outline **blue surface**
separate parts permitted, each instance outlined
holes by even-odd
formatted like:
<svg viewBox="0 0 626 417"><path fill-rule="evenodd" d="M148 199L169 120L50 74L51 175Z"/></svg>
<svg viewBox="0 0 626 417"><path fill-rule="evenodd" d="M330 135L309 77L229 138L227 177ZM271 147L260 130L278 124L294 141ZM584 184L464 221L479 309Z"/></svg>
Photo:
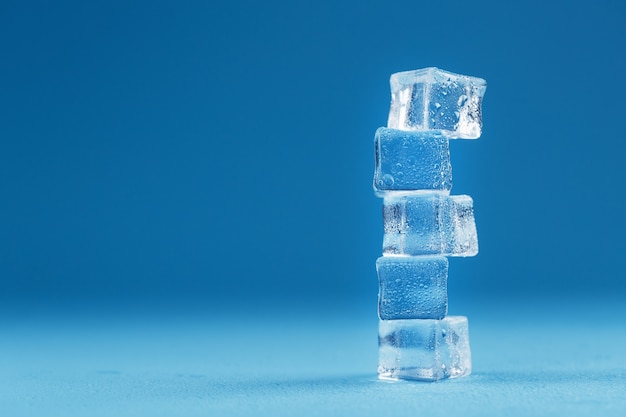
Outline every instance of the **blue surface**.
<svg viewBox="0 0 626 417"><path fill-rule="evenodd" d="M389 383L376 380L375 367L377 360L375 311L361 311L338 315L280 317L269 315L225 319L210 315L153 316L129 315L114 317L17 318L0 323L0 411L7 416L48 415L70 416L81 415L158 416L162 415L303 416L353 415L506 416L623 416L626 409L626 310L621 304L592 303L562 302L560 309L534 299L520 304L487 302L462 307L469 316L474 370L470 377L433 383Z"/></svg>

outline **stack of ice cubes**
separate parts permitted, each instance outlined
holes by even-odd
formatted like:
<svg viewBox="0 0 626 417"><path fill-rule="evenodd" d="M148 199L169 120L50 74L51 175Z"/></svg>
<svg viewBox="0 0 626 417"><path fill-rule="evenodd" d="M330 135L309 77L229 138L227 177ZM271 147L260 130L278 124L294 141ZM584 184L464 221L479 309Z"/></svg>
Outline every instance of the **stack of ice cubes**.
<svg viewBox="0 0 626 417"><path fill-rule="evenodd" d="M481 103L487 84L483 79L450 73L436 68L396 73L390 77L392 98L387 127L378 128L375 135L375 158L374 191L383 201L383 220L384 224L383 255L376 262L379 284L379 377L385 379L408 379L432 381L469 375L472 370L467 318L462 316L447 316L448 306L447 288L449 256L474 256L479 251L471 197L464 195L451 196L452 178L449 147L450 139L477 139L481 133Z"/></svg>

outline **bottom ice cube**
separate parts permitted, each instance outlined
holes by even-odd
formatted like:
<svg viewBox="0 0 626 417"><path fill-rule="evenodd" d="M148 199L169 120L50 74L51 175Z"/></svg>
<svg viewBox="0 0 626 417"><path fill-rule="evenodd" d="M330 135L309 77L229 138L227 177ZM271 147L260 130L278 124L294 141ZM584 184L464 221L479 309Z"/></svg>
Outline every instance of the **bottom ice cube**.
<svg viewBox="0 0 626 417"><path fill-rule="evenodd" d="M462 316L449 316L441 320L426 319L392 320L379 320L379 358L378 373L380 379L404 379L430 381L465 376L471 374L471 356L469 343L468 324L467 318Z"/></svg>

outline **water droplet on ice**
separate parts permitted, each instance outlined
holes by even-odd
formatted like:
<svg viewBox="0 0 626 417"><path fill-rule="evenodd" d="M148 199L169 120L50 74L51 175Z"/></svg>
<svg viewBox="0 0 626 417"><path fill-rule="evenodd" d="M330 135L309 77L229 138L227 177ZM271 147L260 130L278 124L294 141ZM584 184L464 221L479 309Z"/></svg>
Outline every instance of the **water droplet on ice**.
<svg viewBox="0 0 626 417"><path fill-rule="evenodd" d="M391 186L393 185L395 181L393 176L389 174L385 174L382 179L383 184L386 186Z"/></svg>

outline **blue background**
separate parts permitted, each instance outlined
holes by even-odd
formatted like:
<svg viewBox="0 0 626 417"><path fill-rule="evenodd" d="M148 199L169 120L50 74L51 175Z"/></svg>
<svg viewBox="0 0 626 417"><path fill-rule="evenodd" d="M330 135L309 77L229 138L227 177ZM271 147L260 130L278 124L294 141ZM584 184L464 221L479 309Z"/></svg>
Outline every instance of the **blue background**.
<svg viewBox="0 0 626 417"><path fill-rule="evenodd" d="M480 246L478 257L450 260L450 312L485 318L484 337L490 337L488 317L505 313L521 320L539 302L552 312L575 311L582 317L613 318L620 334L624 333L623 299L626 295L623 200L626 100L626 7L621 1L433 1L319 1L281 2L106 2L102 4L3 1L0 7L0 301L5 329L57 329L57 321L42 321L41 317L130 317L139 312L147 318L204 315L212 320L240 317L235 327L246 331L246 318L296 316L311 320L330 314L364 317L373 345L362 369L375 371L376 258L380 255L382 234L381 203L372 193L374 131L386 123L390 97L388 79L393 72L432 66L487 79L482 138L452 143L453 193L473 196ZM36 342L5 331L4 355ZM606 367L619 370L622 385L625 363L616 359ZM261 333L247 343L251 346L270 337ZM59 359L47 351L42 364Z"/></svg>
<svg viewBox="0 0 626 417"><path fill-rule="evenodd" d="M624 6L619 1L575 2L453 2L439 5L429 2L299 2L277 3L237 2L145 3L109 2L100 5L6 2L0 7L3 62L1 69L0 230L0 295L9 299L72 301L129 299L228 299L234 303L258 302L327 297L350 303L370 302L376 291L374 260L380 253L381 232L380 204L371 191L374 130L385 123L390 99L388 77L393 72L431 66L487 79L482 139L453 143L454 192L474 197L481 249L478 258L456 262L450 287L466 294L604 293L624 290L624 221L620 190L626 171L622 122L626 111Z"/></svg>

